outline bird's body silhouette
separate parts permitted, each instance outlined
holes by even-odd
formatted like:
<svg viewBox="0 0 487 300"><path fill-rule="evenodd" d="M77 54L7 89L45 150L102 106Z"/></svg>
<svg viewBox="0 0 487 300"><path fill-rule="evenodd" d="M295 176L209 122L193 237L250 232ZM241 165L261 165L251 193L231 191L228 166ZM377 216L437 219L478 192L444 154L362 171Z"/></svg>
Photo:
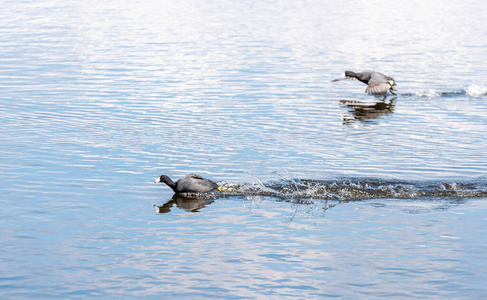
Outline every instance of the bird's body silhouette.
<svg viewBox="0 0 487 300"><path fill-rule="evenodd" d="M219 190L218 184L210 180L195 174L189 174L174 182L168 175L162 175L157 178L154 182L163 182L167 184L175 193L205 193Z"/></svg>
<svg viewBox="0 0 487 300"><path fill-rule="evenodd" d="M345 79L356 79L368 85L365 92L370 94L381 95L387 93L388 91L392 94L396 95L394 88L396 85L394 78L385 75L379 72L368 70L366 70L361 72L345 71L344 76Z"/></svg>

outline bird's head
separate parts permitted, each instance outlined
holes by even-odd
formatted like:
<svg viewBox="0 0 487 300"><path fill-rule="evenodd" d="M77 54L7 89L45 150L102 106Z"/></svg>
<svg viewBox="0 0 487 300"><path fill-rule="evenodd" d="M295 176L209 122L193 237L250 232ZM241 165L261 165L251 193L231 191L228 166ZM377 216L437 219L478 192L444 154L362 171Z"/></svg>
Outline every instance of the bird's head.
<svg viewBox="0 0 487 300"><path fill-rule="evenodd" d="M169 178L170 177L166 175L162 175L160 176L154 181L155 183L162 182L167 184L173 181Z"/></svg>

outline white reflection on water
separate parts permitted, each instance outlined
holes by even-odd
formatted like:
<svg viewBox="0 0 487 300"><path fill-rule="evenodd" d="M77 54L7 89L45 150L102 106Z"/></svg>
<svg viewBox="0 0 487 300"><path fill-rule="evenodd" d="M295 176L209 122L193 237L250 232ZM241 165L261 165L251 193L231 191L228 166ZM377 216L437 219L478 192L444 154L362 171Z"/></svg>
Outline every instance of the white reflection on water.
<svg viewBox="0 0 487 300"><path fill-rule="evenodd" d="M483 21L477 11L469 11L471 22L455 17L456 27L441 23L443 15L429 12L427 4L417 4L425 9L413 12L408 8L395 5L349 11L348 3L335 6L337 15L322 19L328 3L276 5L283 11L275 17L263 2L250 8L245 4L182 5L149 2L138 5L130 2L115 6L111 3L67 3L59 7L60 15L48 9L61 4L30 5L25 1L23 15L39 11L47 13L22 24L19 19L9 26L18 29L14 37L9 31L4 34L5 96L10 105L3 107L7 124L13 124L9 138L17 133L17 125L35 136L41 135L50 145L72 143L79 147L94 147L86 155L112 148L123 149L136 157L143 153L143 159L180 176L190 172L209 173L222 178L239 178L244 171L262 175L285 167L304 176L322 178L332 174L396 177L474 177L483 175L486 167L482 139L486 131L484 99L472 100L462 95L438 99L442 107L427 97L466 88L470 95L478 95L471 80L483 80L485 73L480 64L466 61L483 58L472 45ZM345 69L358 69L371 67L394 75L404 96L396 100L395 113L376 118L374 127L354 123L347 129L342 128L340 100L369 101L370 97L354 84L332 85L329 81ZM374 31L363 31L359 19L368 19ZM459 51L446 51L454 37ZM454 35L457 27L470 31L468 35ZM420 149L411 146L411 140L428 144ZM452 4L445 12L468 9ZM434 59L449 59L451 64L435 63ZM23 92L22 101L18 103L18 87ZM346 26L340 26L344 20L339 13L346 14ZM459 115L458 108L473 117ZM473 145L467 153L462 145ZM415 36L415 43L408 42L411 36ZM293 23L278 22L282 18Z"/></svg>
<svg viewBox="0 0 487 300"><path fill-rule="evenodd" d="M60 211L52 208L48 215L31 215L31 220L25 219L22 232L18 231L9 239L16 244L8 244L2 256L10 259L3 265L10 270L9 277L16 284L30 283L31 289L26 295L37 296L48 295L135 296L148 296L162 293L168 297L183 296L208 297L275 296L279 295L317 297L328 295L355 297L366 295L373 297L401 296L416 297L426 294L455 297L466 294L481 294L485 275L481 271L486 259L481 250L486 246L476 242L485 234L485 199L451 202L435 201L431 203L390 199L343 203L327 211L326 219L318 214L296 210L302 208L268 198L250 211L242 205L241 199L217 200L202 213L148 214L146 209L122 204L108 216L103 206L69 210L73 216L55 217ZM36 265L31 267L28 275L14 266L39 257ZM40 237L49 237L50 242L39 247L30 255L26 254ZM49 281L39 280L41 271L50 271ZM11 247L26 253L22 257L14 256ZM84 226L76 226L73 222L88 221ZM67 279L61 274L71 274ZM39 237L30 237L34 232Z"/></svg>

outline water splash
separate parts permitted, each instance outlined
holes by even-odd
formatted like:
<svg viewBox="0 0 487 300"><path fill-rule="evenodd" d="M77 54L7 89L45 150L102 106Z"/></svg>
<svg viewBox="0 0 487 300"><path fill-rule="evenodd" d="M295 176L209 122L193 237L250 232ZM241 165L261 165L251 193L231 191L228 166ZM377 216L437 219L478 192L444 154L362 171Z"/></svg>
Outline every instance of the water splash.
<svg viewBox="0 0 487 300"><path fill-rule="evenodd" d="M468 198L487 197L487 182L481 179L473 181L437 181L433 182L384 180L371 178L367 179L348 178L337 180L313 180L284 178L284 177L277 180L272 180L265 182L257 178L248 182L240 183L234 183L224 182L220 183L223 196L271 196L283 199L314 199L337 200L342 201L381 198L409 199L422 198L441 198L445 197L464 198Z"/></svg>
<svg viewBox="0 0 487 300"><path fill-rule="evenodd" d="M431 89L427 90L422 90L415 93L414 96L418 97L435 98L440 97L442 94L442 92L436 90Z"/></svg>
<svg viewBox="0 0 487 300"><path fill-rule="evenodd" d="M457 96L461 95L465 95L466 92L464 90L450 91L438 90L432 89L428 89L426 90L421 90L414 93L404 94L406 95L410 95L418 97L434 98L443 97Z"/></svg>
<svg viewBox="0 0 487 300"><path fill-rule="evenodd" d="M487 87L484 81L481 83L470 83L466 89L453 90L433 89L423 89L418 91L412 92L400 93L401 96L426 97L424 98L452 97L457 96L466 95L474 97L481 97L487 95Z"/></svg>
<svg viewBox="0 0 487 300"><path fill-rule="evenodd" d="M466 90L466 94L473 97L479 97L487 95L487 87L484 82L481 83L473 83L468 86Z"/></svg>

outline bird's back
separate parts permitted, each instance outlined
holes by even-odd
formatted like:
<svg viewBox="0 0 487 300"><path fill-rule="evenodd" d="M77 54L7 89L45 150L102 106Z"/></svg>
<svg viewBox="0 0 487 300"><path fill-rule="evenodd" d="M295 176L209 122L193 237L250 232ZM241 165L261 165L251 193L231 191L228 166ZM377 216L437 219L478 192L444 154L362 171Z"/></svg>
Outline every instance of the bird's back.
<svg viewBox="0 0 487 300"><path fill-rule="evenodd" d="M179 193L204 193L218 189L218 185L212 181L195 174L189 174L180 179L176 183L176 188Z"/></svg>
<svg viewBox="0 0 487 300"><path fill-rule="evenodd" d="M371 75L370 79L368 82L368 86L366 90L367 93L376 94L383 94L387 92L393 85L394 83L394 79L390 77L386 76L381 73L377 72L373 72Z"/></svg>

